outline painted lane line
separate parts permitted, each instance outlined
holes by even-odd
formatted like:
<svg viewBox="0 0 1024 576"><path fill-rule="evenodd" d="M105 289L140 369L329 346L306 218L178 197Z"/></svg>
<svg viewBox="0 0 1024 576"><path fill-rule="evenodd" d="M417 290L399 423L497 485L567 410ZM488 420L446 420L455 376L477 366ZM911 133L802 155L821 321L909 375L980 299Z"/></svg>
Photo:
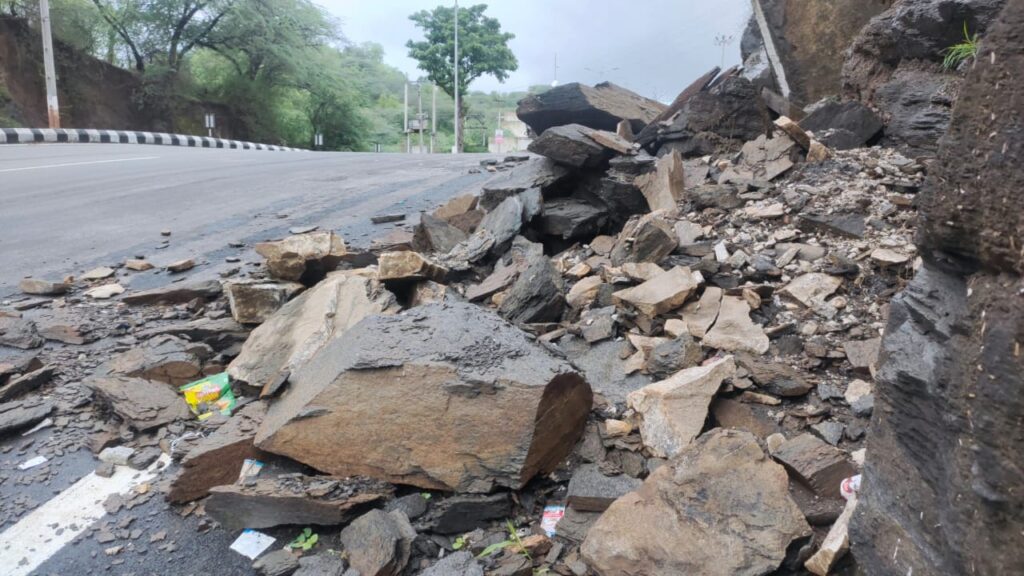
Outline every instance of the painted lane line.
<svg viewBox="0 0 1024 576"><path fill-rule="evenodd" d="M158 155L150 157L142 157L119 159L83 162L56 164L6 169L0 169L0 173L14 172L35 170L57 168L112 163L159 159Z"/></svg>
<svg viewBox="0 0 1024 576"><path fill-rule="evenodd" d="M62 549L106 514L103 504L109 496L116 494L128 494L135 486L153 480L170 461L168 455L162 455L160 459L143 472L119 465L111 478L102 478L92 472L32 512L0 535L0 564L7 576L26 576Z"/></svg>

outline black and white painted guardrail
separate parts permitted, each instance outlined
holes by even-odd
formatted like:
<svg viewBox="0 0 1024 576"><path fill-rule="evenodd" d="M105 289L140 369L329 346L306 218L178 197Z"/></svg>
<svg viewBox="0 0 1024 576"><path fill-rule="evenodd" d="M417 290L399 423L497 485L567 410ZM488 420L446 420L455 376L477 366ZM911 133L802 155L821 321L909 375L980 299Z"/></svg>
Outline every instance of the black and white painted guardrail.
<svg viewBox="0 0 1024 576"><path fill-rule="evenodd" d="M302 149L273 145L263 144L199 136L133 131L82 129L0 128L0 144L49 143L105 143L165 145L210 148L256 150L281 151L298 151Z"/></svg>

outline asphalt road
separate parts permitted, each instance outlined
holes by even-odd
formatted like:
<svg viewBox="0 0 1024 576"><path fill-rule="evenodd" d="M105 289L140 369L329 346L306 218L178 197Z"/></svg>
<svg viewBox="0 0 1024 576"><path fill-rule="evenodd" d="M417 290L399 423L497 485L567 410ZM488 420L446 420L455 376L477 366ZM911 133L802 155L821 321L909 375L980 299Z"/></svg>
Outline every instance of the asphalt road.
<svg viewBox="0 0 1024 576"><path fill-rule="evenodd" d="M367 246L370 240L388 232L392 226L371 226L370 216L400 212L414 219L419 211L431 208L451 196L478 186L489 174L469 174L469 169L478 166L482 156L375 154L225 150L136 145L58 144L0 146L0 296L13 294L18 281L25 275L48 278L80 273L99 265L113 265L140 254L159 266L188 257L207 264L205 273L212 276L213 264L224 260L229 242L253 242L287 235L289 227L312 225L339 231L350 245ZM158 274L133 276L134 289L167 282ZM170 246L159 249L164 229L172 230ZM195 276L205 275L201 266Z"/></svg>

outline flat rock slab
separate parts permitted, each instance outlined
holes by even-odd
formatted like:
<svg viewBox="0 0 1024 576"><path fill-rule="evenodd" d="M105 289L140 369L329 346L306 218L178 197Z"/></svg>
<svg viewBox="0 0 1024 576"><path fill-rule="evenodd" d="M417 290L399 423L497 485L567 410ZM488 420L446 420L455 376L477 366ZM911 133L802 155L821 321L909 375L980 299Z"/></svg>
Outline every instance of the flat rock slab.
<svg viewBox="0 0 1024 576"><path fill-rule="evenodd" d="M843 451L828 444L812 434L804 433L785 442L773 453L773 457L784 465L798 479L820 496L828 498L838 498L840 483L846 478L856 474L856 468Z"/></svg>
<svg viewBox="0 0 1024 576"><path fill-rule="evenodd" d="M27 400L0 404L0 437L33 425L43 420L55 409L55 404L49 401Z"/></svg>
<svg viewBox="0 0 1024 576"><path fill-rule="evenodd" d="M120 418L132 428L139 431L147 431L173 422L190 418L191 413L183 397L171 386L162 382L128 377L97 377L85 382Z"/></svg>
<svg viewBox="0 0 1024 576"><path fill-rule="evenodd" d="M611 83L605 82L592 87L577 82L559 86L540 94L532 95L520 101L517 110L518 117L533 129L536 134L540 134L552 127L576 123L595 129L615 132L620 121L627 120L633 133L637 134L664 111L666 106Z"/></svg>
<svg viewBox="0 0 1024 576"><path fill-rule="evenodd" d="M199 298L207 300L216 298L222 294L221 284L215 280L196 283L186 284L174 284L166 287L130 294L120 300L128 305L152 305L156 304L169 305L183 304Z"/></svg>
<svg viewBox="0 0 1024 576"><path fill-rule="evenodd" d="M532 152L545 156L560 164L576 168L597 167L609 160L612 155L611 151L594 141L589 135L593 132L590 128L577 124L569 124L550 128L530 143L528 149Z"/></svg>
<svg viewBox="0 0 1024 576"><path fill-rule="evenodd" d="M780 295L790 298L805 307L812 308L817 305L824 304L827 297L833 294L842 284L842 278L822 273L808 273L795 278L780 291Z"/></svg>
<svg viewBox="0 0 1024 576"><path fill-rule="evenodd" d="M251 333L238 356L228 367L228 373L233 379L243 381L254 387L264 388L286 373L293 373L317 354L325 345L344 334L347 329L367 316L396 311L397 305L393 295L374 279L360 275L359 271L333 272L326 279L289 302Z"/></svg>
<svg viewBox="0 0 1024 576"><path fill-rule="evenodd" d="M717 429L704 435L675 458L654 471L639 489L618 499L591 528L581 549L582 555L591 568L603 576L630 576L640 574L699 574L706 576L762 575L774 572L785 558L787 548L795 540L812 533L800 510L790 497L786 471L767 457L753 436L746 432Z"/></svg>
<svg viewBox="0 0 1024 576"><path fill-rule="evenodd" d="M508 492L499 492L494 494L484 495L471 494L467 495L458 495L447 498L434 505L428 516L418 523L430 531L440 534L462 534L473 530L492 521L506 519L512 514L512 501Z"/></svg>
<svg viewBox="0 0 1024 576"><path fill-rule="evenodd" d="M718 317L724 292L721 288L713 286L707 286L699 300L686 304L682 311L682 318L685 323L690 334L702 339L714 324Z"/></svg>
<svg viewBox="0 0 1024 576"><path fill-rule="evenodd" d="M275 478L261 478L241 484L217 486L210 489L210 496L205 505L206 513L231 532L245 528L258 529L284 525L311 525L332 526L346 523L373 504L389 496L393 490L389 485L365 478L310 477L291 474Z"/></svg>
<svg viewBox="0 0 1024 576"><path fill-rule="evenodd" d="M7 346L26 350L41 347L45 340L38 333L35 323L29 320L17 317L9 316L0 316L0 346Z"/></svg>
<svg viewBox="0 0 1024 576"><path fill-rule="evenodd" d="M291 376L289 387L271 407L257 435L256 447L298 460L317 469L340 476L364 475L425 488L467 492L489 492L495 486L519 488L536 474L552 471L569 452L582 433L593 400L589 385L567 364L531 341L521 331L490 312L465 302L421 306L396 316L370 316L349 329L344 338L332 340L321 353Z"/></svg>
<svg viewBox="0 0 1024 576"><path fill-rule="evenodd" d="M119 375L159 381L178 387L202 378L204 362L213 355L213 351L208 345L201 343L193 343L174 336L157 336L134 348L116 355L96 369L96 375Z"/></svg>
<svg viewBox="0 0 1024 576"><path fill-rule="evenodd" d="M567 489L567 504L580 511L602 512L608 508L615 500L640 487L643 481L623 474L608 476L601 472L598 464L586 464L581 466L574 472Z"/></svg>
<svg viewBox="0 0 1024 576"><path fill-rule="evenodd" d="M647 386L629 394L627 404L641 416L640 430L644 445L657 457L668 458L678 454L693 442L704 427L710 405L724 380L734 375L736 368L733 357L727 356L702 366L685 369L667 379Z"/></svg>
<svg viewBox="0 0 1024 576"><path fill-rule="evenodd" d="M750 306L742 297L724 296L721 303L721 307L716 321L711 330L707 332L702 341L704 345L721 350L731 352L747 352L755 354L763 354L768 351L770 344L768 336L764 332L762 327L754 323L750 318Z"/></svg>
<svg viewBox="0 0 1024 576"><path fill-rule="evenodd" d="M235 321L244 324L260 324L265 321L275 313L291 299L305 289L303 285L295 282L275 282L241 281L225 283L224 288L232 315Z"/></svg>
<svg viewBox="0 0 1024 576"><path fill-rule="evenodd" d="M14 400L48 383L57 371L53 366L47 366L12 379L8 382L0 387L0 402L6 402Z"/></svg>
<svg viewBox="0 0 1024 576"><path fill-rule="evenodd" d="M208 436L204 437L182 458L178 474L172 482L166 497L169 502L182 503L206 496L212 487L234 483L238 478L242 465L246 459L261 459L265 454L254 447L254 436L266 412L266 403L254 402L237 411L223 424Z"/></svg>
<svg viewBox="0 0 1024 576"><path fill-rule="evenodd" d="M483 185L479 201L479 205L483 210L490 211L504 200L509 197L534 188L545 188L557 183L570 174L570 170L559 165L549 158L534 157L506 172L497 175Z"/></svg>
<svg viewBox="0 0 1024 576"><path fill-rule="evenodd" d="M620 305L629 305L644 315L651 318L677 308L682 305L698 285L691 270L685 267L676 267L635 287L613 293L613 300Z"/></svg>

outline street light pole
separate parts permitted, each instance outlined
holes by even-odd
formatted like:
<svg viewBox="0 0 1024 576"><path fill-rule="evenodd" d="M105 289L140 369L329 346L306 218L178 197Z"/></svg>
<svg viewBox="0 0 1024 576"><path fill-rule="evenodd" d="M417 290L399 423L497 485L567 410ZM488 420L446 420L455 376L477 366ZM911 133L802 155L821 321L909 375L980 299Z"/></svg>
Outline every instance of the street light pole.
<svg viewBox="0 0 1024 576"><path fill-rule="evenodd" d="M60 128L59 104L56 83L56 75L54 61L49 4L48 0L39 0L39 5L42 33L45 79L47 98L47 108L49 128L54 129Z"/></svg>
<svg viewBox="0 0 1024 576"><path fill-rule="evenodd" d="M459 56L458 39L459 15L458 0L455 0L454 31L454 83L455 105L454 119L455 139L455 143L453 153L456 154L460 153L459 139L460 129L460 104L459 81Z"/></svg>

